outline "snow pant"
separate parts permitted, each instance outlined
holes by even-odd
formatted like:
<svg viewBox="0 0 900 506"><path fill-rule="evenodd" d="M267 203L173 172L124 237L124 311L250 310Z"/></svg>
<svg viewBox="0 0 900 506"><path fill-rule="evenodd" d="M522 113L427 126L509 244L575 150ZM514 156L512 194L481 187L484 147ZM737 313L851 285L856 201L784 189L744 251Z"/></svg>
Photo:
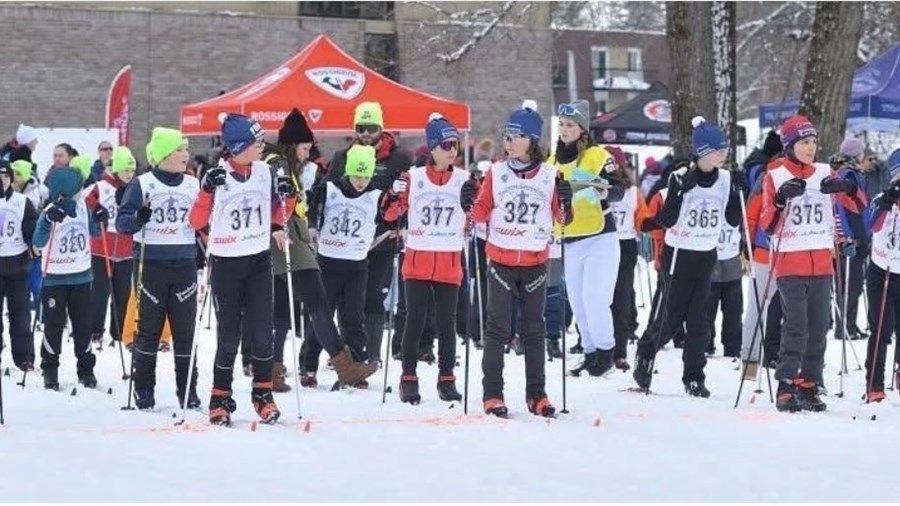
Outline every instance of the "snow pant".
<svg viewBox="0 0 900 506"><path fill-rule="evenodd" d="M663 251L663 270L669 273L674 263L674 271L671 276L667 276L660 311L659 333L649 333L649 339L642 338L639 342L637 352L639 357L652 360L659 348L658 339L674 335L682 325L686 321L686 336L682 357L684 365L682 379L684 383L694 381L705 382L706 349L710 338L707 317L707 303L709 296L712 271L717 260L717 250L706 251L678 250L666 245Z"/></svg>
<svg viewBox="0 0 900 506"><path fill-rule="evenodd" d="M865 263L868 252L868 246L858 245L856 255L850 258L848 267L847 257L842 256L838 257L841 262L840 269L841 276L840 283L842 293L836 295L836 301L842 311L844 307L844 283L848 283L846 290L849 291L846 305L847 331L852 335L861 333L858 324L859 303L866 277ZM843 325L837 325L835 329L835 337L840 339L843 334Z"/></svg>
<svg viewBox="0 0 900 506"><path fill-rule="evenodd" d="M44 337L41 350L41 370L58 369L61 350L62 336L68 317L72 325L71 334L74 344L74 352L77 362L77 376L92 372L96 361L92 348L90 337L90 283L72 285L42 286L42 299L44 322Z"/></svg>
<svg viewBox="0 0 900 506"><path fill-rule="evenodd" d="M405 330L402 342L402 368L404 375L415 376L421 337L425 327L430 300L434 301L435 314L438 331L438 360L440 376L452 376L456 360L455 322L458 293L458 285L411 279L405 281L407 316Z"/></svg>
<svg viewBox="0 0 900 506"><path fill-rule="evenodd" d="M619 240L620 257L612 304L613 323L615 342L614 359L623 359L627 357L627 345L629 336L634 332L633 316L636 311L635 304L635 293L634 284L637 261L637 243L635 239Z"/></svg>
<svg viewBox="0 0 900 506"><path fill-rule="evenodd" d="M130 293L134 264L133 259L110 261L112 272L112 294L110 294L110 283L106 267L106 259L101 256L92 256L92 267L93 279L91 291L92 320L91 327L92 334L104 334L107 315L107 306L109 306L109 312L114 315L110 320L110 334L113 340L121 341L122 329Z"/></svg>
<svg viewBox="0 0 900 506"><path fill-rule="evenodd" d="M32 306L35 311L35 317L38 321L42 321L42 300L41 296L42 276L42 257L37 257L31 260L31 267L28 276L28 289Z"/></svg>
<svg viewBox="0 0 900 506"><path fill-rule="evenodd" d="M28 272L18 272L0 276L0 315L2 315L4 300L6 303L9 315L9 332L13 362L17 367L22 368L27 364L33 364L35 359L33 336L30 331L31 315L29 308L28 277Z"/></svg>
<svg viewBox="0 0 900 506"><path fill-rule="evenodd" d="M316 269L307 269L291 272L294 302L295 320L297 327L292 331L295 337L305 337L300 353L301 369L312 372L317 371L319 355L323 349L331 356L336 355L344 346L333 318L333 313L329 311L326 292L320 271ZM276 334L280 332L284 335L290 327L290 313L286 274L275 276L275 304ZM276 361L283 361L283 357L276 354ZM303 336L299 327L304 320ZM282 336L282 352L284 347L284 340Z"/></svg>
<svg viewBox="0 0 900 506"><path fill-rule="evenodd" d="M544 316L546 328L546 336L547 340L558 340L562 337L562 333L565 332L564 323L564 311L561 285L547 286L546 291L546 299L545 303ZM519 330L521 333L521 315L519 321Z"/></svg>
<svg viewBox="0 0 900 506"><path fill-rule="evenodd" d="M455 329L457 336L464 339L468 334L470 295L470 288L467 283L468 275L468 268L465 262L465 255L462 255L460 260L463 273L463 279L457 291L456 313L455 320Z"/></svg>
<svg viewBox="0 0 900 506"><path fill-rule="evenodd" d="M523 328L520 337L525 354L526 398L545 396L545 349L544 342L546 331L543 315L546 298L546 264L524 267L513 267L491 262L487 270L487 292L488 304L482 364L483 378L483 399L503 398L503 373L505 348L510 342L513 334L512 323L513 304L520 303L523 315Z"/></svg>
<svg viewBox="0 0 900 506"><path fill-rule="evenodd" d="M651 339L656 341L659 349L665 346L670 340L674 340L676 346L683 346L686 332L683 323L677 327L674 336L661 336L661 327L665 314L664 310L665 298L664 296L669 276L668 272L664 270L659 270L658 273L656 287L652 297L650 311L648 317L648 322L639 340L646 340Z"/></svg>
<svg viewBox="0 0 900 506"><path fill-rule="evenodd" d="M393 282L392 276L395 253L392 249L371 251L368 256L368 272L364 289L364 311L365 331L362 337L362 341L354 351L362 359L376 360L380 358L380 352L388 309L385 304ZM354 344L348 341L349 346L354 349Z"/></svg>
<svg viewBox="0 0 900 506"><path fill-rule="evenodd" d="M746 316L743 321L741 351L741 359L745 361L759 362L764 341L772 337L767 331L764 337L763 331L768 330L767 321L768 310L773 304L772 298L777 291L777 284L768 263L753 262L753 267L756 278L755 285L752 279L749 284L748 293L746 297L747 303ZM771 358L770 354L765 354Z"/></svg>
<svg viewBox="0 0 900 506"><path fill-rule="evenodd" d="M262 385L271 384L274 353L273 318L273 290L271 252L267 250L253 255L238 257L228 257L210 256L211 288L217 320L217 346L213 376L213 389L231 391L235 359L240 345L242 324L247 328L250 339L250 353L253 370L253 383Z"/></svg>
<svg viewBox="0 0 900 506"><path fill-rule="evenodd" d="M783 314L781 303L781 299L779 294L776 289L766 310L765 325L765 332L763 353L765 358L766 364L777 362L780 349Z"/></svg>
<svg viewBox="0 0 900 506"><path fill-rule="evenodd" d="M888 346L892 335L900 336L900 274L893 273L889 276L886 295L884 289L885 271L870 261L867 271L868 320L871 331L868 341L866 363L866 373L867 391L876 390L884 390L885 377L885 365ZM895 346L892 371L897 369L900 359L900 346ZM884 309L882 313L882 301L884 301Z"/></svg>
<svg viewBox="0 0 900 506"><path fill-rule="evenodd" d="M151 389L155 387L158 349L163 329L167 319L171 328L177 394L184 394L190 365L190 356L194 340L197 312L197 271L193 260L176 266L163 266L145 261L141 294L138 299L139 315L136 338L132 348L134 360L134 381L135 389ZM197 375L195 363L192 384L196 385Z"/></svg>
<svg viewBox="0 0 900 506"><path fill-rule="evenodd" d="M566 258L564 266L567 292L581 336L582 344L585 353L591 353L598 350L613 350L615 346L612 312L611 308L619 266L619 242L615 233L607 233L568 242L564 245Z"/></svg>
<svg viewBox="0 0 900 506"><path fill-rule="evenodd" d="M742 340L742 320L743 306L742 279L732 281L711 283L707 309L710 338L708 346L710 350L715 348L715 325L716 317L720 307L722 312L722 325L721 340L723 347L723 355L727 357L739 357ZM758 336L758 340L762 337Z"/></svg>
<svg viewBox="0 0 900 506"><path fill-rule="evenodd" d="M401 354L401 345L407 324L408 314L406 295L406 285L398 269L398 282L397 286L398 292L397 306L394 321L393 335L391 341L391 345L392 355ZM434 296L429 292L427 299L428 303L427 313L424 327L420 337L418 349L420 354L433 350L433 343L438 334L436 319ZM404 255L402 252L399 259L400 265L402 265Z"/></svg>
<svg viewBox="0 0 900 506"><path fill-rule="evenodd" d="M468 314L468 337L476 341L480 341L484 333L485 320L487 313L487 278L486 274L487 266L487 260L485 252L485 241L477 237L468 244L469 254L467 270L472 288L474 293ZM476 254L477 256L477 264L481 271L476 273Z"/></svg>
<svg viewBox="0 0 900 506"><path fill-rule="evenodd" d="M828 320L830 311L832 276L785 276L777 279L784 317L778 363L775 372L775 379L790 381L798 376L822 386Z"/></svg>
<svg viewBox="0 0 900 506"><path fill-rule="evenodd" d="M366 361L368 357L365 349L366 345L366 335L364 329L367 276L367 271L363 265L363 269L355 270L330 270L323 267L324 288L326 293L327 311L328 317L333 319L337 311L338 326L342 341L347 344L355 361L360 362ZM307 350L318 356L315 347Z"/></svg>

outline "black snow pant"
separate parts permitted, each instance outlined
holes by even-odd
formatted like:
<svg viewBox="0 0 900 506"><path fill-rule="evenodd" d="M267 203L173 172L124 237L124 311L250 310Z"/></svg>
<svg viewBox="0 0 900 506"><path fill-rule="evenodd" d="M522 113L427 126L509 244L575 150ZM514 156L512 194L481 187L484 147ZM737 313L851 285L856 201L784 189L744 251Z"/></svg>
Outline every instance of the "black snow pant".
<svg viewBox="0 0 900 506"><path fill-rule="evenodd" d="M141 294L139 298L137 333L132 351L134 359L134 385L136 390L153 389L156 384L156 372L159 343L164 325L167 319L171 327L176 381L176 394L183 397L189 371L191 350L194 342L197 311L197 293L198 289L196 265L192 260L174 265L168 265L145 262ZM197 371L195 364L192 376L192 386L196 385Z"/></svg>
<svg viewBox="0 0 900 506"><path fill-rule="evenodd" d="M93 354L90 336L90 283L48 286L46 282L42 286L42 301L44 328L44 337L41 349L41 370L58 369L62 343L62 336L68 317L72 325L71 335L74 343L74 350L77 361L77 371L79 378L93 370L97 358Z"/></svg>
<svg viewBox="0 0 900 506"><path fill-rule="evenodd" d="M487 268L487 260L485 252L485 241L476 237L474 241L469 243L469 256L467 268L474 291L472 302L469 308L467 329L468 337L479 342L483 337L487 314L487 278L486 274ZM480 267L480 272L476 272L476 255L477 257L477 266Z"/></svg>
<svg viewBox="0 0 900 506"><path fill-rule="evenodd" d="M619 240L620 252L620 259L617 278L611 307L613 319L615 343L614 359L623 359L627 357L627 343L634 330L632 322L635 311L635 296L634 283L638 252L637 251L638 246L636 240L632 239Z"/></svg>
<svg viewBox="0 0 900 506"><path fill-rule="evenodd" d="M370 252L368 256L368 271L366 281L366 285L363 290L364 296L364 314L365 330L361 347L355 350L362 359L376 360L380 358L380 351L387 318L386 300L391 288L395 252L391 249L381 250L375 250ZM349 343L353 349L354 344Z"/></svg>
<svg viewBox="0 0 900 506"><path fill-rule="evenodd" d="M848 290L847 305L847 330L851 335L863 333L858 326L859 301L863 290L863 285L867 277L865 266L868 253L868 246L858 244L856 255L849 259L849 274L847 270L848 263L846 257L842 256L838 257L841 262L840 269L841 276L840 283L841 290ZM840 339L843 334L843 325L838 323L835 327L835 337ZM844 306L844 292L836 295L836 301L842 310ZM844 289L845 282L850 284Z"/></svg>
<svg viewBox="0 0 900 506"><path fill-rule="evenodd" d="M660 347L657 339L667 341L667 336L674 336L685 321L687 330L682 357L684 366L682 380L686 384L692 381L705 382L706 349L710 338L707 317L707 305L710 289L712 271L717 260L717 253L715 249L708 251L676 250L666 244L663 253L663 271L669 272L674 262L674 273L666 278L659 318L659 333L650 333L647 339L642 338L638 344L637 355L651 361Z"/></svg>
<svg viewBox="0 0 900 506"><path fill-rule="evenodd" d="M319 356L323 348L331 356L336 355L344 347L327 302L327 296L320 271L316 269L307 269L291 272L294 303L294 320L297 327L293 329L293 335L297 338L303 337L304 341L300 352L301 370L313 372L317 370ZM278 333L282 333L281 348L283 354L284 336L291 326L286 274L275 276L276 357L276 361L284 360L277 350Z"/></svg>
<svg viewBox="0 0 900 506"><path fill-rule="evenodd" d="M396 355L401 353L402 342L408 318L408 312L406 298L406 284L401 274L398 269L398 294L396 314L395 313L393 334L391 344L392 355ZM425 325L421 334L419 341L418 351L419 355L433 350L433 344L438 335L436 319L435 304L434 296L428 293L428 306L426 316ZM399 260L401 266L404 256L401 252Z"/></svg>
<svg viewBox="0 0 900 506"><path fill-rule="evenodd" d="M402 367L404 375L415 376L421 339L426 323L429 306L434 307L438 332L438 353L439 375L452 377L456 360L456 343L455 334L456 312L459 286L451 284L411 279L405 281L407 312L406 324L402 344ZM430 300L435 302L430 305Z"/></svg>
<svg viewBox="0 0 900 506"><path fill-rule="evenodd" d="M827 328L830 311L832 276L785 276L777 279L777 284L783 310L784 318L778 364L775 371L775 379L789 381L799 377L823 386L823 375Z"/></svg>
<svg viewBox="0 0 900 506"><path fill-rule="evenodd" d="M780 349L782 330L783 311L779 292L776 289L768 307L766 320L764 342L764 352L766 364L777 363L779 355Z"/></svg>
<svg viewBox="0 0 900 506"><path fill-rule="evenodd" d="M364 262L361 269L332 269L323 265L322 275L324 282L329 317L333 319L336 311L341 340L348 346L355 361L360 362L366 361L368 357L365 349L366 345L366 334L364 330L367 277L367 270ZM318 357L319 351L314 347L307 350ZM319 333L317 328L317 337Z"/></svg>
<svg viewBox="0 0 900 506"><path fill-rule="evenodd" d="M217 343L213 379L213 389L230 392L232 387L234 362L240 345L242 324L247 328L250 339L254 389L271 390L272 370L274 355L273 314L273 290L271 252L267 250L253 255L238 257L228 257L210 256L211 287L217 320Z"/></svg>
<svg viewBox="0 0 900 506"><path fill-rule="evenodd" d="M866 377L867 391L876 390L884 390L885 382L885 366L887 351L892 335L900 337L900 274L893 273L889 275L886 298L884 287L885 270L870 262L867 271L868 320L871 331L868 341L866 363ZM896 371L900 362L900 346L895 346L893 361L892 372ZM881 308L883 300L884 307L883 314Z"/></svg>
<svg viewBox="0 0 900 506"><path fill-rule="evenodd" d="M112 299L110 299L110 283L106 267L106 259L101 256L92 256L92 265L93 279L91 293L92 318L91 327L91 333L102 335L105 331L108 307L111 315L115 311L114 317L110 319L110 334L113 340L120 341L127 306L130 295L134 264L133 259L110 261L112 272Z"/></svg>
<svg viewBox="0 0 900 506"><path fill-rule="evenodd" d="M513 267L491 262L487 270L487 297L489 301L485 334L482 365L483 375L483 399L503 399L503 375L505 347L510 343L513 336L513 305L519 303L523 315L520 339L525 352L526 386L526 397L530 399L545 396L545 347L546 329L544 317L546 298L547 270L546 264L524 267Z"/></svg>
<svg viewBox="0 0 900 506"><path fill-rule="evenodd" d="M659 349L665 346L670 340L674 341L676 347L682 347L685 339L685 329L683 324L677 327L674 336L664 336L660 337L661 329L661 325L664 319L664 295L668 281L669 276L666 270L662 269L657 272L657 281L655 290L653 294L647 325L639 340L645 340L652 339L657 341Z"/></svg>
<svg viewBox="0 0 900 506"><path fill-rule="evenodd" d="M31 315L29 307L28 272L24 271L8 274L0 275L0 315L2 315L4 302L6 303L9 315L9 331L12 356L14 364L21 369L33 366L35 355L33 336L30 331Z"/></svg>
<svg viewBox="0 0 900 506"><path fill-rule="evenodd" d="M732 281L711 283L707 309L710 338L707 349L711 351L715 349L715 322L720 306L722 313L722 325L721 340L723 347L723 356L739 358L741 349L743 326L742 320L743 308L743 294L742 279Z"/></svg>

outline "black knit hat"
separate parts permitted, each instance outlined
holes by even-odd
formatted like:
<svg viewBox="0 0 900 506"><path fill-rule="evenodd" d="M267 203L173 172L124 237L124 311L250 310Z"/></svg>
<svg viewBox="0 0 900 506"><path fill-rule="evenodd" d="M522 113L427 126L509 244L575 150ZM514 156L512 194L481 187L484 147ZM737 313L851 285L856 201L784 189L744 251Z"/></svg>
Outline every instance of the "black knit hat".
<svg viewBox="0 0 900 506"><path fill-rule="evenodd" d="M769 131L764 142L762 151L767 157L771 158L781 153L784 149L781 139L777 132L774 129Z"/></svg>
<svg viewBox="0 0 900 506"><path fill-rule="evenodd" d="M310 143L314 142L314 136L308 125L306 120L302 113L295 107L289 115L285 117L283 125L278 134L278 144L289 144Z"/></svg>

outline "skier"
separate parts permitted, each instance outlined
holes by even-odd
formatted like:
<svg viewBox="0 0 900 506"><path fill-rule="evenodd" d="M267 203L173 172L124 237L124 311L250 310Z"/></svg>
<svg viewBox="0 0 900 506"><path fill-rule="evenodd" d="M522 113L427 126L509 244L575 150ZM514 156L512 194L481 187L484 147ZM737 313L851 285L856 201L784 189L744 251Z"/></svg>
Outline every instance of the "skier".
<svg viewBox="0 0 900 506"><path fill-rule="evenodd" d="M735 227L727 224L720 231L717 249L717 260L712 271L710 290L707 306L707 314L710 337L706 353L711 356L715 354L715 322L720 306L722 314L721 337L724 357L739 358L742 339L743 296L742 291L743 266L741 258L742 250L742 226Z"/></svg>
<svg viewBox="0 0 900 506"><path fill-rule="evenodd" d="M233 369L241 337L241 322L250 331L253 374L251 401L262 423L275 423L281 415L272 393L272 370L274 358L272 263L270 247L271 234L276 234L280 245L286 244L281 218L296 205L295 190L288 175L273 176L271 167L260 160L264 143L262 129L254 119L238 114L228 114L223 122L221 137L225 152L218 166L207 171L197 200L190 211L190 224L196 231L210 226L208 249L210 260L211 288L216 311L218 343L213 374L213 385L209 407L209 421L216 425L229 425L237 404L232 397Z"/></svg>
<svg viewBox="0 0 900 506"><path fill-rule="evenodd" d="M669 274L662 290L659 332L646 335L639 341L633 377L641 390L648 390L652 379L652 367L658 348L657 339L673 335L683 320L688 325L683 354L684 365L682 381L689 396L708 398L710 393L705 384L706 348L710 339L706 315L706 306L710 290L710 280L717 257L717 245L721 230L726 224L735 227L741 223L741 208L738 193L745 183L744 174L733 174L722 168L726 158L728 145L725 135L718 126L708 123L701 117L693 118L692 151L696 165L688 169L679 169L670 175L664 204L656 221L666 229L663 256L663 269Z"/></svg>
<svg viewBox="0 0 900 506"><path fill-rule="evenodd" d="M155 403L156 367L161 335L166 321L171 325L176 378L176 393L180 406L194 409L201 405L196 392L196 367L190 372L190 360L194 339L197 306L196 245L194 232L186 216L199 192L199 184L196 178L185 174L189 156L188 143L180 131L156 126L146 149L148 161L153 169L132 180L125 188L115 225L118 234L133 236L134 256L144 259L137 269L139 278L136 283L141 289L137 295L137 334L132 347L134 374L134 398L137 409L154 409ZM189 373L192 379L189 388L187 382Z"/></svg>
<svg viewBox="0 0 900 506"><path fill-rule="evenodd" d="M858 213L863 206L854 180L838 177L827 164L815 163L817 148L817 130L807 118L797 115L787 119L782 127L782 140L786 155L780 166L769 170L764 177L762 214L759 223L772 238L773 270L784 314L781 345L775 375L778 385L776 407L779 411L796 412L801 410L824 411L827 407L819 396L819 387L823 386L823 371L833 272L834 218L832 210L833 199L845 206L849 212Z"/></svg>
<svg viewBox="0 0 900 506"><path fill-rule="evenodd" d="M43 266L44 278L41 293L45 326L43 344L41 348L41 368L43 372L45 389L59 390L58 369L62 343L62 334L66 324L67 313L71 323L71 333L77 361L77 374L79 383L88 388L96 388L97 380L93 371L96 360L90 341L90 291L92 279L89 236L99 236L100 232L96 222L108 219L104 209L98 209L94 214L89 212L82 196L83 178L78 170L66 167L57 167L49 172L45 181L50 191L51 203L42 212L35 228L33 244L37 248L47 248L43 253Z"/></svg>
<svg viewBox="0 0 900 506"><path fill-rule="evenodd" d="M46 185L39 182L34 168L34 164L24 159L20 159L10 163L14 172L14 185L16 189L27 197L38 213L43 209L49 198L49 190ZM27 278L27 288L29 295L31 308L35 311L34 317L39 323L41 320L41 310L40 293L42 273L41 251L32 247L30 251L30 266Z"/></svg>
<svg viewBox="0 0 900 506"><path fill-rule="evenodd" d="M403 403L418 404L421 399L416 371L420 341L425 327L430 300L433 296L438 334L438 358L439 372L437 388L441 400L450 401L463 400L455 385L456 341L455 330L458 293L463 276L463 248L467 247L465 238L466 214L471 211L478 187L465 169L455 169L453 164L460 146L460 135L450 122L435 112L429 119L425 132L430 155L425 166L411 169L396 181L386 200L385 222L399 221L401 214L406 214L408 226L402 273L404 279L407 314L401 348L402 374L400 381L400 398Z"/></svg>
<svg viewBox="0 0 900 506"><path fill-rule="evenodd" d="M351 356L351 352L361 352L361 347L354 350L351 343L365 343L364 325L368 262L367 258L375 237L376 222L380 222L379 203L382 192L374 187L375 161L375 148L365 145L354 145L348 151L342 177L335 181L323 181L313 188L309 207L310 233L313 243L318 244L318 259L324 281L330 320L337 311L342 340L350 346L341 348L331 359L342 384L364 388L369 386L364 379L377 369L377 364L370 360L370 367L365 369L352 365L354 361L365 361L365 355ZM323 339L322 343L310 341L304 353L306 363L304 369L307 373L317 371L320 350L329 343ZM345 375L340 371L352 368L361 374L354 373Z"/></svg>
<svg viewBox="0 0 900 506"><path fill-rule="evenodd" d="M35 355L33 340L29 327L31 317L28 301L27 277L31 262L29 252L38 216L36 209L30 200L22 194L15 191L13 168L8 161L0 159L0 213L3 217L0 233L4 239L0 243L0 308L6 299L9 316L9 331L13 363L22 371L33 371ZM29 164L23 160L18 160L16 164Z"/></svg>
<svg viewBox="0 0 900 506"><path fill-rule="evenodd" d="M106 208L111 220L107 229L105 238L93 238L91 242L93 283L92 288L92 341L99 344L102 340L107 313L107 305L112 294L113 302L109 312L116 311L111 318L110 333L113 341L120 341L122 337L122 327L128 302L134 263L132 254L133 244L131 235L118 233L114 223L118 206L115 195L123 196L125 186L133 179L136 168L136 161L128 147L121 146L114 149L110 165L100 174L98 182L88 188L86 200L89 209L94 210L100 205ZM113 293L110 294L110 283L103 281L108 277L107 262L111 264Z"/></svg>
<svg viewBox="0 0 900 506"><path fill-rule="evenodd" d="M865 398L867 402L879 402L885 399L884 380L885 358L892 334L900 336L900 258L900 189L900 149L896 149L888 158L887 167L891 180L885 191L874 199L868 210L867 219L873 233L872 238L871 261L868 266L867 277L868 317L869 327L872 331L869 337L866 361L866 393ZM899 384L897 372L900 361L900 346L895 346L893 371L894 383Z"/></svg>
<svg viewBox="0 0 900 506"><path fill-rule="evenodd" d="M556 413L545 392L545 347L546 327L543 319L549 246L554 220L567 225L572 219L572 188L569 182L558 176L556 168L544 162L545 156L540 146L543 121L533 100L527 100L511 114L505 128L506 161L494 163L486 173L473 209L473 219L488 225L486 252L490 264L487 270L487 318L482 365L483 373L483 406L485 413L500 417L508 417L503 391L504 346L508 344L513 333L511 312L515 303L519 303L523 315L522 334L526 372L526 402L530 413L550 418Z"/></svg>

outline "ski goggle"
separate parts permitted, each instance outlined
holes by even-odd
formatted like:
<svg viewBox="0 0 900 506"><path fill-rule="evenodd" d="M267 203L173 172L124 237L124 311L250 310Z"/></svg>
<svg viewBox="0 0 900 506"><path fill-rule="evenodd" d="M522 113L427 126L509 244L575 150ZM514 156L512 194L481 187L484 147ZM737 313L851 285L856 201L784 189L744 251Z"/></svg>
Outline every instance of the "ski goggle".
<svg viewBox="0 0 900 506"><path fill-rule="evenodd" d="M369 124L362 125L356 125L355 128L356 133L361 135L366 134L374 135L378 133L381 129L381 127L377 125Z"/></svg>
<svg viewBox="0 0 900 506"><path fill-rule="evenodd" d="M558 116L570 116L568 117L577 116L584 117L581 111L580 111L570 104L563 103L558 106L557 113Z"/></svg>

